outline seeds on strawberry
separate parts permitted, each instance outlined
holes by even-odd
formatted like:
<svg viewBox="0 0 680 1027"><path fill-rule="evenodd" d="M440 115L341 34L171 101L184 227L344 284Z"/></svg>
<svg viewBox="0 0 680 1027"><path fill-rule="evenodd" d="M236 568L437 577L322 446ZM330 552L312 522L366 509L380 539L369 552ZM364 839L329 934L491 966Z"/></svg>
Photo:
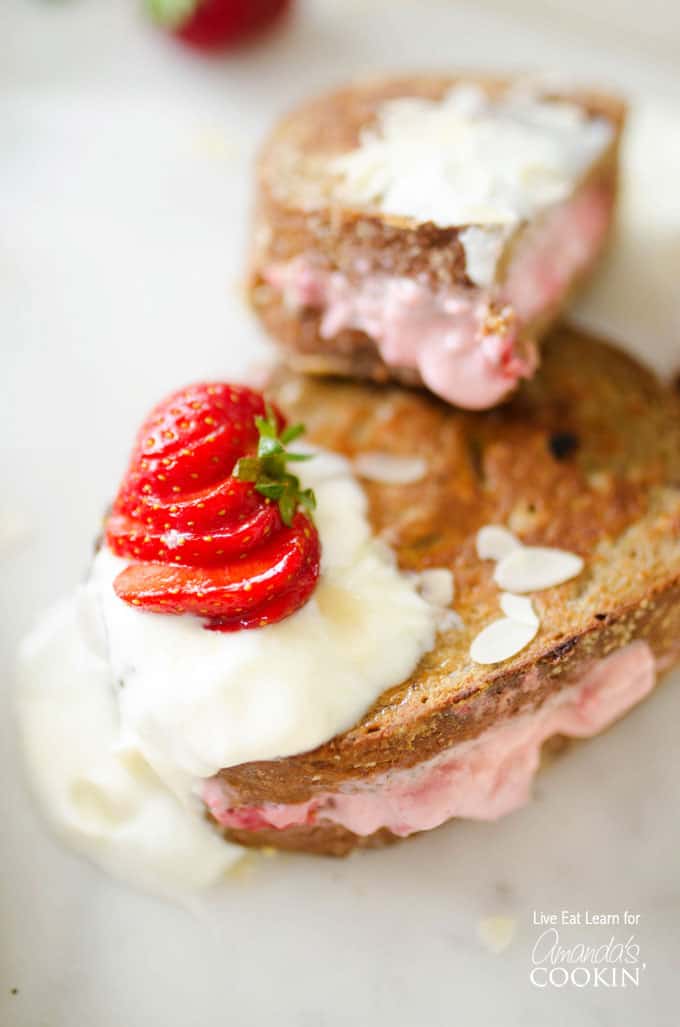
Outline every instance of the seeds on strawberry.
<svg viewBox="0 0 680 1027"><path fill-rule="evenodd" d="M309 522L305 514L298 514L291 528L283 529L274 539L257 548L242 561L214 567L192 567L153 562L134 564L119 574L114 583L116 594L128 602L135 600L147 610L165 613L191 613L221 618L239 617L248 611L291 590L295 591L295 581L299 578L307 599L310 578L318 576L319 548L317 533L306 530Z"/></svg>
<svg viewBox="0 0 680 1027"><path fill-rule="evenodd" d="M140 535L136 522L122 515L111 515L107 525L107 542L112 551L121 556L129 555L131 549L137 558L155 562L167 560L200 567L223 562L225 557L237 557L276 532L282 524L278 509L275 505L258 503L252 513L225 522L223 527L211 534L200 534L178 519L176 527L158 526Z"/></svg>
<svg viewBox="0 0 680 1027"><path fill-rule="evenodd" d="M249 388L211 382L182 389L154 409L140 430L129 468L106 526L106 540L114 554L136 560L113 582L117 594L128 603L158 613L191 613L210 619L208 626L220 631L260 626L286 617L306 601L319 578L319 537L310 518L297 510L298 503L313 509L313 494L300 488L298 479L286 469L286 461L297 458L284 447L301 432L301 427L287 428L281 412L266 405L262 396Z"/></svg>

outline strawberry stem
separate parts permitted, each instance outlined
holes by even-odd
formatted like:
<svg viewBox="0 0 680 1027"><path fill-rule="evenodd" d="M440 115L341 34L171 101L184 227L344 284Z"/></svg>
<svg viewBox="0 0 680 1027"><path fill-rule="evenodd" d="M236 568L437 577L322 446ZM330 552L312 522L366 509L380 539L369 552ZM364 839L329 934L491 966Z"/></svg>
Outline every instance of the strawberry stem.
<svg viewBox="0 0 680 1027"><path fill-rule="evenodd" d="M289 526L299 505L311 512L316 508L316 499L312 489L302 489L299 478L287 469L287 463L304 461L311 458L311 454L292 453L287 451L286 446L300 436L306 430L302 423L284 428L280 434L276 416L271 406L266 404L266 417L255 417L255 423L260 434L256 457L243 457L237 462L233 473L239 480L253 482L256 490L268 499L277 501L283 522Z"/></svg>
<svg viewBox="0 0 680 1027"><path fill-rule="evenodd" d="M189 18L194 14L199 0L146 0L147 8L154 21L171 29L179 28Z"/></svg>

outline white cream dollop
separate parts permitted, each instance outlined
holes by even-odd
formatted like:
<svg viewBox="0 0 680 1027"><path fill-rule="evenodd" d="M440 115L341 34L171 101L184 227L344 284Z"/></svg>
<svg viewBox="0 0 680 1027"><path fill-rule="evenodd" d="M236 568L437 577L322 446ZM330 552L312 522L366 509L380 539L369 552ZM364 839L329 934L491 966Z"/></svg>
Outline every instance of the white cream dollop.
<svg viewBox="0 0 680 1027"><path fill-rule="evenodd" d="M398 570L391 550L371 533L365 495L344 459L319 450L301 469L303 484L317 492L316 520L322 544L322 567L318 586L304 607L276 625L232 633L206 631L200 618L143 613L119 600L113 589L113 579L126 564L104 548L96 555L90 580L75 597L57 609L23 646L19 708L31 775L50 817L75 846L106 869L153 891L189 890L217 879L240 851L211 832L196 796L202 781L224 766L288 756L313 748L354 724L384 689L407 678L434 641L441 608L426 601L412 577Z"/></svg>
<svg viewBox="0 0 680 1027"><path fill-rule="evenodd" d="M19 664L18 712L27 767L32 788L58 834L71 846L112 875L151 893L176 897L213 884L241 857L243 850L224 842L202 815L199 801L191 796L178 797L152 769L138 746L122 740L118 693L121 689L112 672L96 592L91 586L83 586L55 606L22 645Z"/></svg>

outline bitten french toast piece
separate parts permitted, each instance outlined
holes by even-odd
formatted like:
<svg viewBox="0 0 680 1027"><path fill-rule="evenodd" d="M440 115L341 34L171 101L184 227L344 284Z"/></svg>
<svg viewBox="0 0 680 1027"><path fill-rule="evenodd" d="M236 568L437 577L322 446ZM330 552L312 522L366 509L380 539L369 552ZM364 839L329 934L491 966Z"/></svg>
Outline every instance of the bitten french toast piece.
<svg viewBox="0 0 680 1027"><path fill-rule="evenodd" d="M449 402L468 409L492 408L534 373L539 361L538 342L563 309L573 290L590 274L607 240L615 206L619 144L625 113L623 102L602 93L548 88L524 79L422 75L356 83L305 104L280 122L263 148L258 165L256 208L250 268L250 297L255 311L294 369L424 385Z"/></svg>
<svg viewBox="0 0 680 1027"><path fill-rule="evenodd" d="M461 411L419 391L283 375L270 393L290 417L304 419L311 439L354 460L369 453L424 463L421 478L400 485L364 477L373 529L391 544L403 569L450 568L455 579L454 618L408 680L384 693L356 725L311 752L224 769L210 781L203 798L229 836L241 843L337 854L432 827L452 816L498 816L517 806L517 788L531 778L542 744L557 736L585 737L600 731L648 693L657 675L680 660L680 397L618 348L562 326L547 339L541 370L513 399L491 415ZM476 545L479 528L493 524L510 529L524 545L556 546L582 556L584 570L570 580L530 596L541 626L532 642L517 655L489 667L472 661L471 640L501 613L493 560L481 558ZM483 812L474 807L480 781L486 798Z"/></svg>

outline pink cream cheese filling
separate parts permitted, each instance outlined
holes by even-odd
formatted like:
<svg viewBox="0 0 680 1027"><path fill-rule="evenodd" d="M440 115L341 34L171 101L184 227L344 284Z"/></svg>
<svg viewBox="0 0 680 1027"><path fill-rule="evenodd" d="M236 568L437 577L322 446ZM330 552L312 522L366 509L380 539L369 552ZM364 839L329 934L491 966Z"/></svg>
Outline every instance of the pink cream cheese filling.
<svg viewBox="0 0 680 1027"><path fill-rule="evenodd" d="M572 199L555 207L519 245L504 282L489 289L455 287L435 291L426 281L380 273L367 273L357 282L350 281L342 272L325 269L312 256L301 255L288 262L270 265L263 273L268 284L283 295L285 303L293 309L308 307L322 310L320 334L329 340L345 329L360 330L374 340L386 365L417 370L424 382L433 392L466 409L485 409L495 405L517 386L519 379L532 377L538 363L533 341L519 338L525 323L559 304L576 275L593 261L603 242L611 217L613 198L611 191L595 185L580 190Z"/></svg>
<svg viewBox="0 0 680 1027"><path fill-rule="evenodd" d="M400 837L436 827L454 816L492 821L517 809L529 800L532 781L539 765L541 745L556 733L582 739L601 732L650 693L655 681L655 660L648 644L636 641L593 665L576 684L570 685L530 713L521 713L419 765L347 784L341 791L317 795L305 802L293 804L266 803L258 806L237 806L227 786L217 776L204 782L202 797L216 821L226 827L255 830L334 822L359 835L369 835L384 826Z"/></svg>

